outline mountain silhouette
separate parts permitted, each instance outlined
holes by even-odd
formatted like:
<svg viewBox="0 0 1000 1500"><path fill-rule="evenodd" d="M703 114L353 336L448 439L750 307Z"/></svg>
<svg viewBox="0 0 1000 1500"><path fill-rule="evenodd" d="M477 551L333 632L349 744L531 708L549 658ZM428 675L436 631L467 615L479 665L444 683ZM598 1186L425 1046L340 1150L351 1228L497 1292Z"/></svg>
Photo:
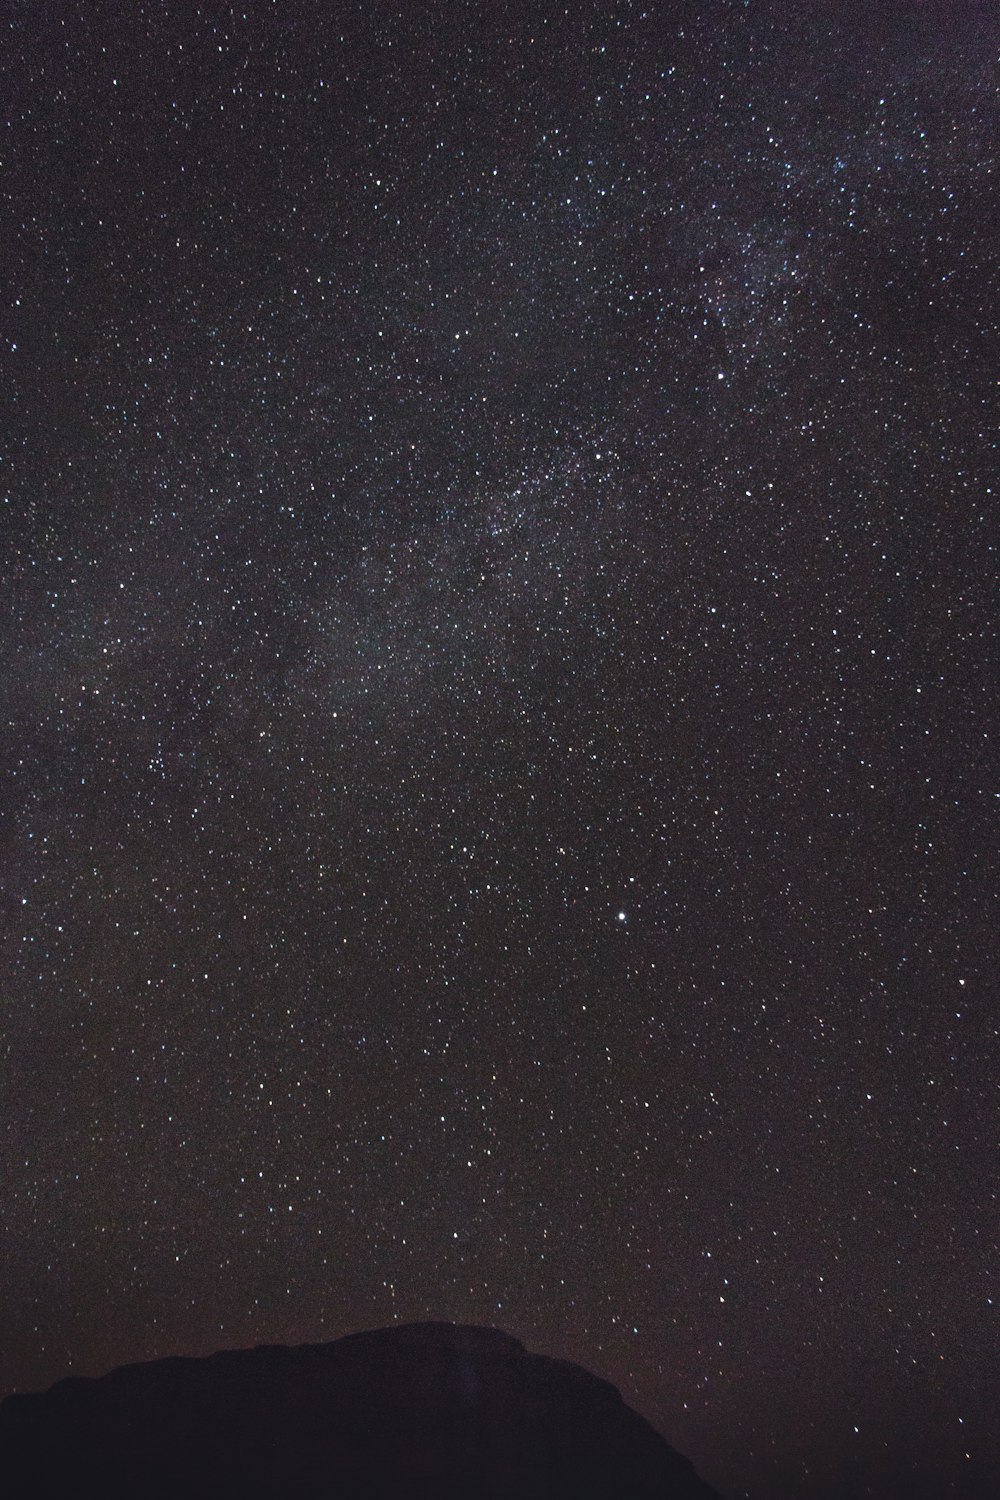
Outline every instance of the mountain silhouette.
<svg viewBox="0 0 1000 1500"><path fill-rule="evenodd" d="M0 1491L10 1500L80 1500L245 1500L490 1500L720 1500L654 1429L623 1402L616 1388L574 1364L529 1353L517 1339L495 1329L430 1322L360 1333L326 1344L222 1352L206 1358L173 1358L119 1368L98 1379L67 1378L44 1393L11 1395L0 1407Z"/></svg>

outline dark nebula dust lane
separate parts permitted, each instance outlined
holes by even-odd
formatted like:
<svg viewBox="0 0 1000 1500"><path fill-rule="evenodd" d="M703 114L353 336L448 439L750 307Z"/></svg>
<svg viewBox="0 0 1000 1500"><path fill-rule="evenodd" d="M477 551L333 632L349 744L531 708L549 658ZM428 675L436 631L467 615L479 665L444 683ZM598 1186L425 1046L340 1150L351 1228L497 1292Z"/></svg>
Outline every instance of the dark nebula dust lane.
<svg viewBox="0 0 1000 1500"><path fill-rule="evenodd" d="M316 1342L383 1325L438 1319L494 1326L603 1375L731 1500L987 1499L1000 1480L989 1376L997 1335L996 557L1000 21L977 3L483 3L11 3L2 8L0 631L0 994L0 1389L25 1391L129 1361L270 1343Z"/></svg>

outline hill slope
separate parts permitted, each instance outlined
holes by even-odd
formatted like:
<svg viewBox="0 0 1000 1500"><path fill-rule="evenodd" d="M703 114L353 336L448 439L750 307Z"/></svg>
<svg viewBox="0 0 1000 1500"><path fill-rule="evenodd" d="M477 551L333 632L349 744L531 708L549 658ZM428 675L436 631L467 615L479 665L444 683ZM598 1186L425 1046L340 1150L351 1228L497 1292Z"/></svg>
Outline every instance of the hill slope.
<svg viewBox="0 0 1000 1500"><path fill-rule="evenodd" d="M330 1344L223 1352L204 1359L170 1359L121 1368L99 1379L66 1379L44 1394L12 1396L0 1408L0 1489L12 1500L98 1495L104 1500L172 1500L324 1497L328 1500L710 1500L719 1498L644 1420L624 1404L615 1388L576 1365L528 1353L519 1341L494 1329L435 1323L397 1327L350 1336Z"/></svg>

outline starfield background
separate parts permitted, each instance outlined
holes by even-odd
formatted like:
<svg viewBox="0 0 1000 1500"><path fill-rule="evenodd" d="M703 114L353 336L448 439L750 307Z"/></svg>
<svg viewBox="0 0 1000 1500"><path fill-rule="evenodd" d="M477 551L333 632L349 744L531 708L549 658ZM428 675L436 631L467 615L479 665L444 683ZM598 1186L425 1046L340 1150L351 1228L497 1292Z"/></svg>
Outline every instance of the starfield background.
<svg viewBox="0 0 1000 1500"><path fill-rule="evenodd" d="M844 3L378 3L7 0L0 9L3 382L0 523L3 822L0 1390L23 1390L141 1358L306 1340L426 1317L494 1325L603 1375L733 1500L989 1496L1000 1482L991 1377L997 1344L996 553L1000 24L994 4Z"/></svg>

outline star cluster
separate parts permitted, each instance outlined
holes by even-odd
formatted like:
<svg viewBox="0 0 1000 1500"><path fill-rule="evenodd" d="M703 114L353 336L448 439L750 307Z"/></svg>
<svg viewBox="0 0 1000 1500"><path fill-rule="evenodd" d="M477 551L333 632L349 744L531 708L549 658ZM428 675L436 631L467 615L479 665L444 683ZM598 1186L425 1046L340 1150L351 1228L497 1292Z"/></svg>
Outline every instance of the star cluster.
<svg viewBox="0 0 1000 1500"><path fill-rule="evenodd" d="M0 1186L4 1240L0 1385L23 1390L131 1360L257 1343L307 1341L427 1316L494 1324L604 1374L733 1500L994 1494L1000 1459L985 1387L996 1331L996 692L997 20L980 4L546 3L144 3L9 5L2 21L5 285L0 300L5 399L0 452L0 748L4 769Z"/></svg>

